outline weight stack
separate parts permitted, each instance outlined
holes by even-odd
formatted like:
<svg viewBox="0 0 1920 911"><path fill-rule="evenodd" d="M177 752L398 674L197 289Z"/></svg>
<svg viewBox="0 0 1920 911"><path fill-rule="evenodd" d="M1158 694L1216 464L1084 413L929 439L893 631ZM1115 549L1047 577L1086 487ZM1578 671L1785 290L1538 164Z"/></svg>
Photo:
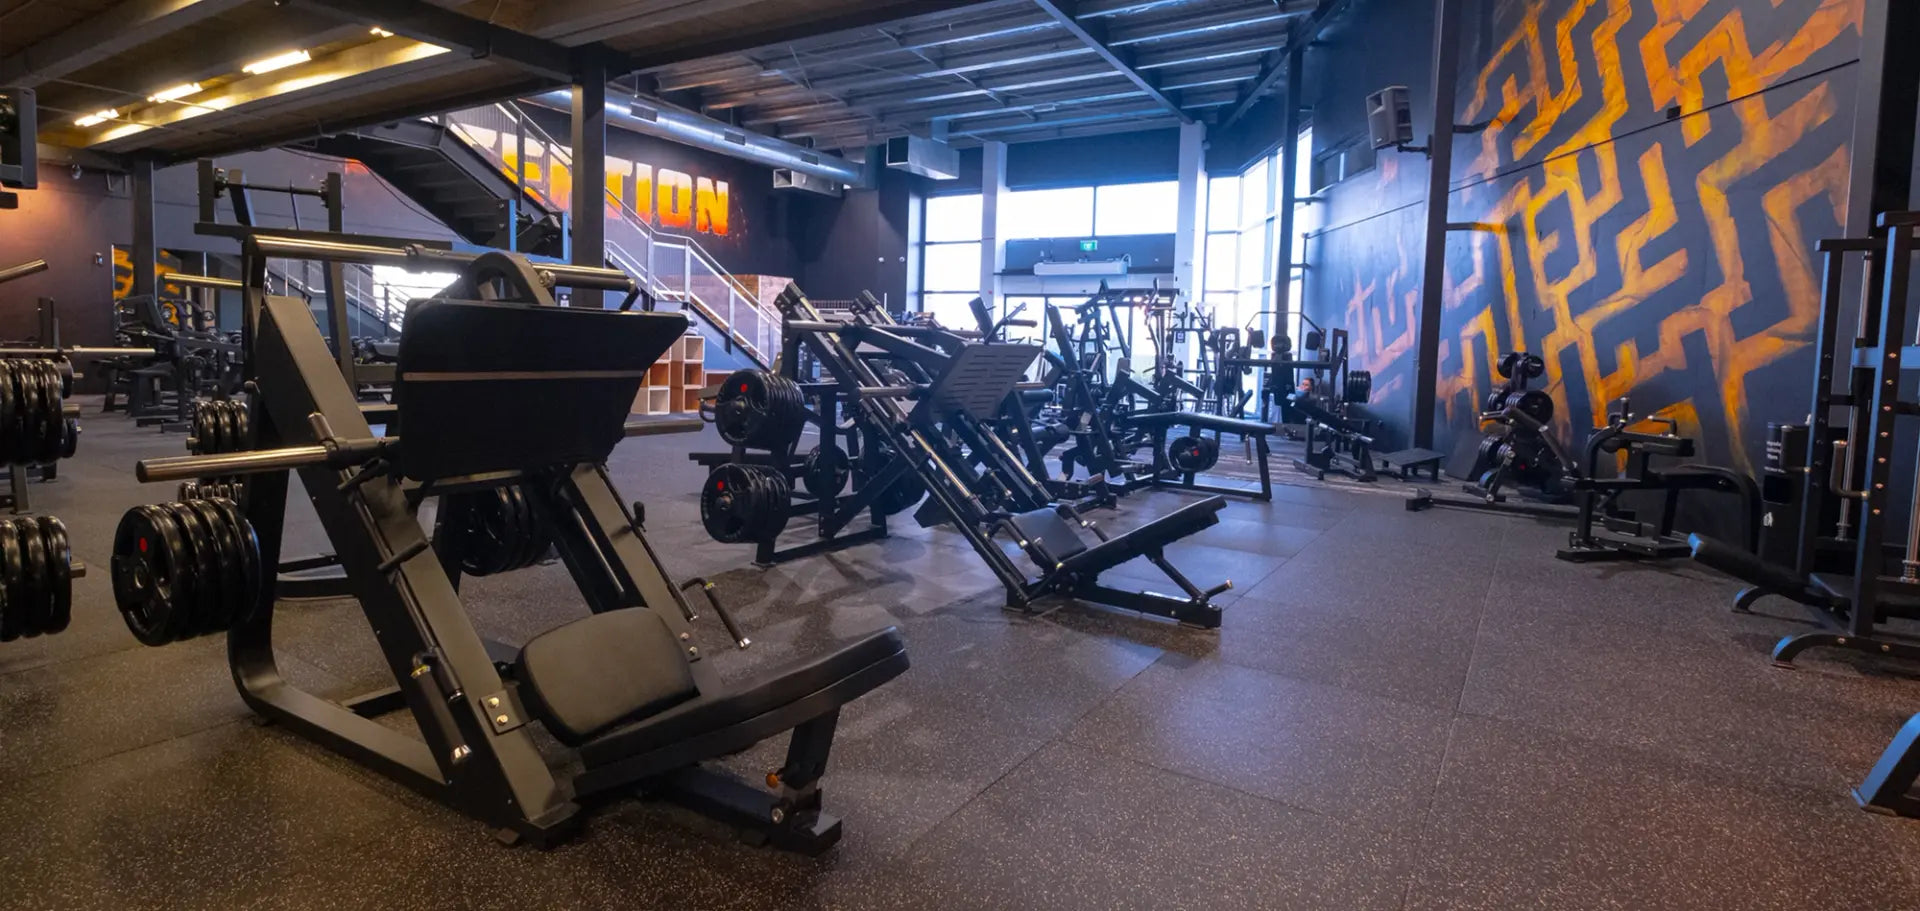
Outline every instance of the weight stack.
<svg viewBox="0 0 1920 911"><path fill-rule="evenodd" d="M1804 484L1809 427L1805 424L1769 423L1765 447L1765 461L1760 478L1763 502L1760 556L1769 563L1785 566L1795 566L1799 530L1804 510ZM1821 572L1851 572L1851 550L1820 553L1815 569ZM1823 508L1817 524L1821 537L1831 537L1836 530L1840 503L1835 497L1823 498ZM1833 439L1843 438L1842 428L1831 428L1830 438L1820 444L1830 448Z"/></svg>

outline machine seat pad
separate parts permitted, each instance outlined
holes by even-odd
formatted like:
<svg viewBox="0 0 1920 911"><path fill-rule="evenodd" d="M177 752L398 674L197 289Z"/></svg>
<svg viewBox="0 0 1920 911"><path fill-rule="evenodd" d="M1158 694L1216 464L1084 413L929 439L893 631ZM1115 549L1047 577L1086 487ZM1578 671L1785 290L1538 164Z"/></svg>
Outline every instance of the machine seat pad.
<svg viewBox="0 0 1920 911"><path fill-rule="evenodd" d="M1037 407L1051 404L1055 401L1056 395L1055 390L1048 388L1041 389L1031 389L1019 391L1023 403L1031 407Z"/></svg>
<svg viewBox="0 0 1920 911"><path fill-rule="evenodd" d="M634 608L603 612L553 629L531 640L521 651L516 676L524 685L520 692L531 710L562 743L577 744L616 724L652 715L700 695L685 657L668 625L652 609Z"/></svg>
<svg viewBox="0 0 1920 911"><path fill-rule="evenodd" d="M1018 535L1027 543L1022 546L1031 551L1036 547L1056 561L1064 561L1084 552L1097 541L1090 534L1084 534L1074 522L1061 515L1056 507L1049 506L1012 516L1010 520Z"/></svg>
<svg viewBox="0 0 1920 911"><path fill-rule="evenodd" d="M582 760L589 767L608 764L746 721L802 700L880 665L894 662L899 666L858 693L843 694L842 705L906 670L905 642L896 627L887 627L836 651L784 667L717 694L704 694L661 713L636 720L579 745Z"/></svg>
<svg viewBox="0 0 1920 911"><path fill-rule="evenodd" d="M1209 430L1245 436L1262 436L1271 434L1275 428L1269 423L1217 415L1186 412L1149 412L1140 414L1129 415L1126 420L1132 426L1146 428L1185 426L1200 430Z"/></svg>
<svg viewBox="0 0 1920 911"><path fill-rule="evenodd" d="M1085 576L1092 576L1142 555L1153 549L1189 536L1218 523L1218 513L1228 504L1223 496L1211 496L1097 544L1093 547L1064 560L1063 570Z"/></svg>

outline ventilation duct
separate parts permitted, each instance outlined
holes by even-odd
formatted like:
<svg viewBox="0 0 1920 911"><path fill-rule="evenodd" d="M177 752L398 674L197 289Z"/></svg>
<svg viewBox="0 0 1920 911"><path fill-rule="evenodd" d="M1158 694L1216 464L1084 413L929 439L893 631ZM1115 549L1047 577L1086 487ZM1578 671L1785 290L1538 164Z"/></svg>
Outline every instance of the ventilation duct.
<svg viewBox="0 0 1920 911"><path fill-rule="evenodd" d="M729 124L704 116L647 101L636 101L631 107L610 102L607 108L608 123L638 133L668 140L692 147L840 184L865 186L862 167L845 159L760 134L744 132ZM563 112L571 111L571 94L566 89L533 96L528 101L539 106Z"/></svg>

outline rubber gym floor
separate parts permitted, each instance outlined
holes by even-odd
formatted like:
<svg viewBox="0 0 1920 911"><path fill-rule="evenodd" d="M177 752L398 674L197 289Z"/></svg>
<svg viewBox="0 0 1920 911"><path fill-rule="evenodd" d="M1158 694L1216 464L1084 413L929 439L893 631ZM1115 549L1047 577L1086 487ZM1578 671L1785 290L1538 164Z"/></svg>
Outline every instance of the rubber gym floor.
<svg viewBox="0 0 1920 911"><path fill-rule="evenodd" d="M1791 672L1768 665L1767 646L1807 622L1792 604L1765 604L1761 618L1729 613L1733 583L1689 567L1573 566L1552 559L1560 528L1466 512L1405 513L1397 496L1333 491L1300 477L1276 454L1277 502L1232 504L1220 525L1172 548L1173 561L1203 585L1232 577L1224 628L1210 633L1072 606L1036 618L1004 614L999 587L955 534L898 523L890 541L763 570L750 567L748 548L711 543L700 529L691 449L718 443L708 434L628 440L610 465L625 494L648 503L648 528L678 575L713 575L756 640L746 653L729 650L717 622L703 621L704 648L732 676L892 623L905 631L914 668L846 710L826 783L827 806L846 820L844 842L818 860L748 848L675 809L628 800L594 817L583 836L550 852L498 846L481 826L287 733L254 722L233 689L219 636L158 650L136 645L112 606L107 570L112 530L125 508L171 494L133 480L135 458L183 452L181 439L89 413L79 455L31 493L37 510L62 516L92 573L77 584L74 627L60 636L0 647L0 905L9 908L642 908L1883 909L1920 907L1920 824L1858 811L1847 793L1920 699L1916 669L1815 654ZM276 614L283 664L299 684L342 698L389 683L360 614L350 603L301 603ZM481 632L513 643L584 612L558 564L464 585ZM1179 493L1134 495L1101 520L1115 529L1189 501ZM290 556L327 548L310 514L296 512ZM766 744L734 761L751 774L778 764Z"/></svg>

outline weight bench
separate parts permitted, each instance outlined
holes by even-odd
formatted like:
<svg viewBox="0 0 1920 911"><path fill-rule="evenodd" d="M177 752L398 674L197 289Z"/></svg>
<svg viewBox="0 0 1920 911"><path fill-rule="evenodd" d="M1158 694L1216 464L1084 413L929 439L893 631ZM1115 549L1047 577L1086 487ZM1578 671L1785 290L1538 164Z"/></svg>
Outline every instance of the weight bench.
<svg viewBox="0 0 1920 911"><path fill-rule="evenodd" d="M503 841L551 845L579 831L586 797L637 791L673 800L741 829L750 840L809 853L823 852L840 838L841 822L822 811L820 785L841 707L905 671L909 663L900 634L890 627L816 658L746 680L723 680L694 640L695 610L659 561L640 519L614 487L603 463L625 435L629 407L648 369L687 329L685 315L557 307L541 276L519 257L487 252L470 263L456 290L486 284L496 300L427 300L410 305L398 350L392 424L399 436L376 437L303 300L250 293L251 380L259 383L256 424L263 451L145 461L138 476L152 482L234 467L253 478L246 518L259 539L260 566L279 565L289 470L297 470L393 675L396 686L339 704L296 689L279 671L272 640L273 588L261 587L256 609L232 622L228 652L242 697L260 715L492 826ZM467 536L428 537L416 514L422 496L489 491L509 484L519 490L579 589L591 613L534 637L516 654L479 636L457 593ZM758 788L702 764L791 731L785 763ZM373 720L400 708L410 711L417 736ZM544 726L573 755L554 755L529 728ZM625 277L609 270L566 267L561 283L576 274ZM739 648L748 647L717 600L712 602Z"/></svg>
<svg viewBox="0 0 1920 911"><path fill-rule="evenodd" d="M1221 609L1210 604L1212 598L1232 588L1230 581L1202 591L1164 558L1164 546L1219 523L1218 513L1227 505L1223 497L1213 496L1114 537L1107 537L1092 523L1082 519L1069 507L1048 507L1011 516L1007 523L1024 551L1043 571L1036 587L1095 602L1173 618L1193 626L1216 629L1221 623ZM1138 557L1146 557L1183 591L1184 597L1116 589L1098 583L1099 574Z"/></svg>
<svg viewBox="0 0 1920 911"><path fill-rule="evenodd" d="M1152 440L1153 464L1145 485L1218 494L1244 496L1263 502L1272 501L1272 485L1269 466L1270 449L1267 437L1276 430L1274 424L1225 416L1187 412L1150 412L1125 416L1124 427L1149 431ZM1213 432L1215 460L1220 438L1228 433L1253 442L1260 480L1258 491L1220 485L1198 483L1197 478L1204 470L1181 470L1168 456L1168 434L1173 427L1187 427L1196 438L1208 432Z"/></svg>

